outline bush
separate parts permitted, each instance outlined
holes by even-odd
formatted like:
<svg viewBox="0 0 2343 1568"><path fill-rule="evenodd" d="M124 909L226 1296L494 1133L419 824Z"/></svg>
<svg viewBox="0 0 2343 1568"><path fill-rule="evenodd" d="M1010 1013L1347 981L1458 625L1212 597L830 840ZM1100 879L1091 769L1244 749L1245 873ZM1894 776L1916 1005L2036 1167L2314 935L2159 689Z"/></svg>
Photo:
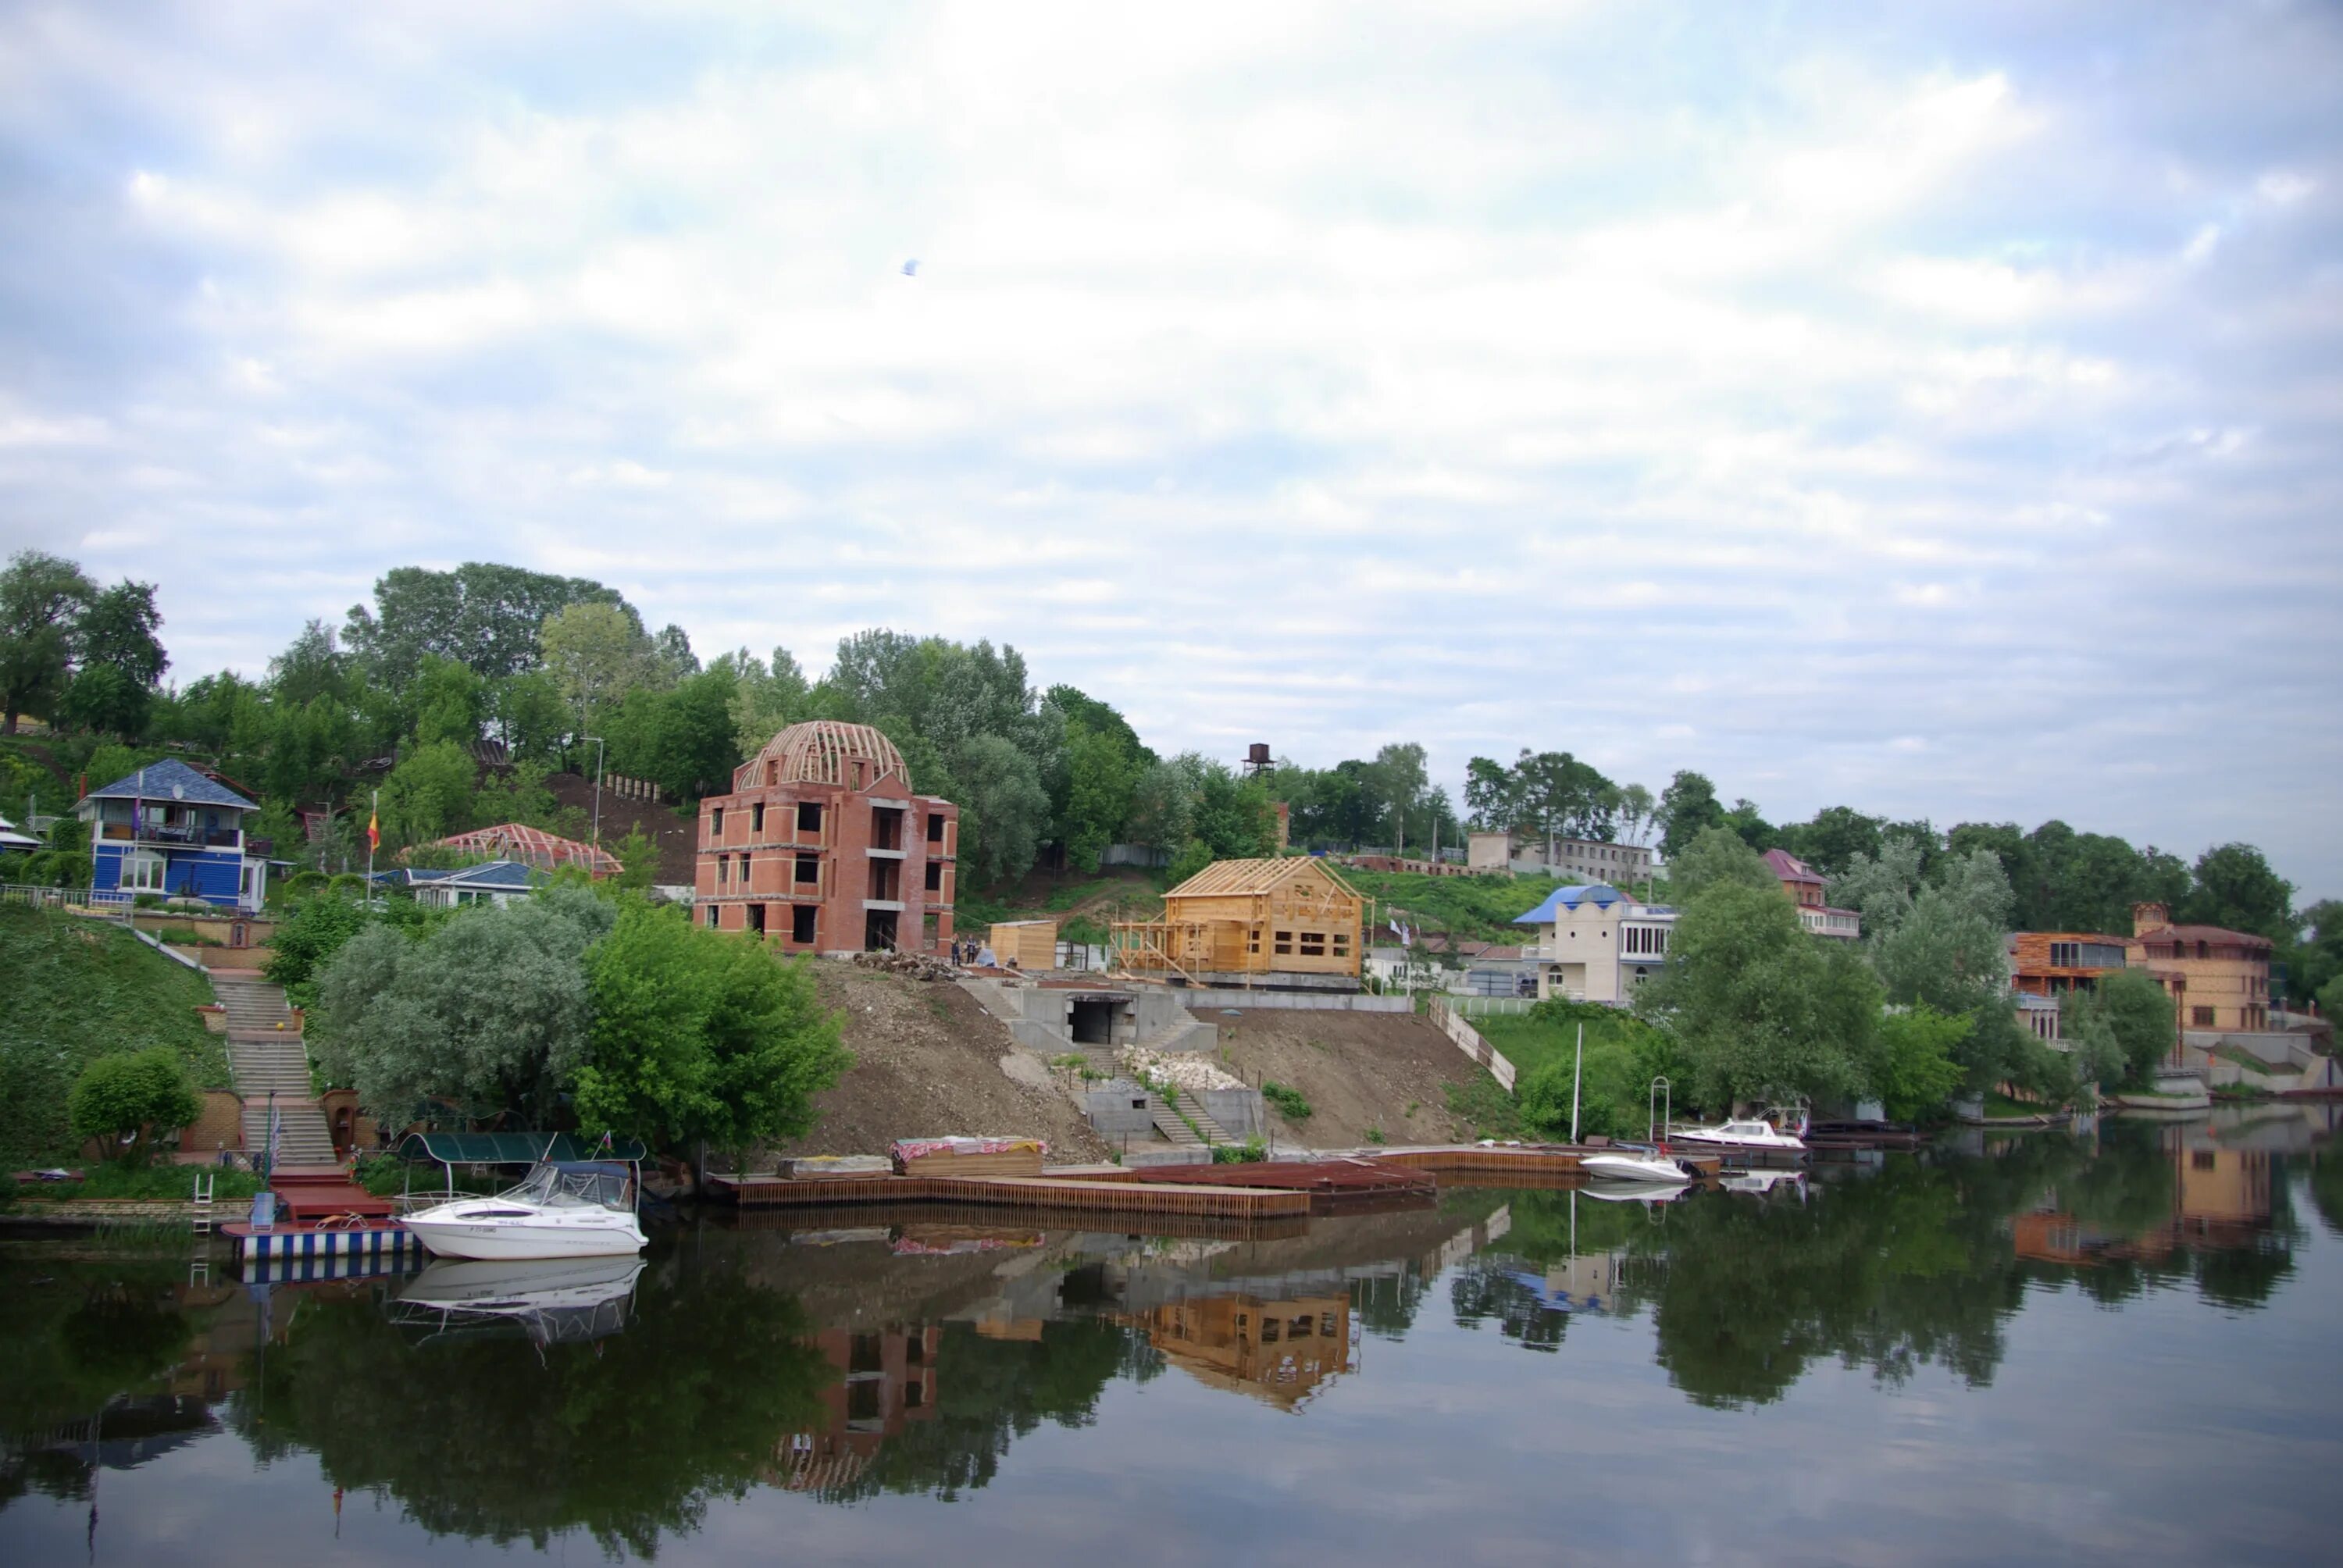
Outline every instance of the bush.
<svg viewBox="0 0 2343 1568"><path fill-rule="evenodd" d="M184 1128L199 1115L202 1104L176 1054L166 1047L155 1047L140 1052L99 1058L84 1070L71 1091L68 1106L71 1128L77 1138L107 1140L107 1157L143 1164L155 1134Z"/></svg>
<svg viewBox="0 0 2343 1568"><path fill-rule="evenodd" d="M1264 1081L1260 1088L1265 1101L1275 1107L1287 1121L1296 1122L1307 1120L1312 1113L1312 1109L1306 1098L1299 1090L1272 1081Z"/></svg>
<svg viewBox="0 0 2343 1568"><path fill-rule="evenodd" d="M1267 1157L1266 1146L1262 1139L1253 1138L1238 1144L1217 1144L1212 1149L1213 1163L1242 1163L1263 1161Z"/></svg>
<svg viewBox="0 0 2343 1568"><path fill-rule="evenodd" d="M1549 1060L1520 1081L1516 1092L1524 1130L1550 1139L1567 1138L1571 1132L1574 1083L1573 1064L1569 1060L1556 1059ZM1630 1132L1612 1098L1586 1094L1584 1082L1579 1083L1578 1133L1582 1139L1588 1136L1622 1137Z"/></svg>

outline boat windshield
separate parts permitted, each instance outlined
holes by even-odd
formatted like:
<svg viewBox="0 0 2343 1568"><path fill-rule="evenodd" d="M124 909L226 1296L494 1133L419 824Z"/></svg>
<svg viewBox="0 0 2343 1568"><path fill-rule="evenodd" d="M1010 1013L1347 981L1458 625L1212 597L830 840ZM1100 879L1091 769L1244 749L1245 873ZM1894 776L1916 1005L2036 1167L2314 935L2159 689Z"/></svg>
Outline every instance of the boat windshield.
<svg viewBox="0 0 2343 1568"><path fill-rule="evenodd" d="M588 1205L630 1212L633 1207L628 1168L614 1162L548 1162L538 1165L524 1182L504 1194L507 1198L546 1205Z"/></svg>

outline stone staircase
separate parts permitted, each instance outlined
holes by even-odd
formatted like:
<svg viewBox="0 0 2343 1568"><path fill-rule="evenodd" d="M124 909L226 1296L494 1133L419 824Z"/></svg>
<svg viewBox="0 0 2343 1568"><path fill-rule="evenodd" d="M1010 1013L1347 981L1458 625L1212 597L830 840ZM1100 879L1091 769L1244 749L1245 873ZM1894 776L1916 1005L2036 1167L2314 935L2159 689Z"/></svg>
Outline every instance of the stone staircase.
<svg viewBox="0 0 2343 1568"><path fill-rule="evenodd" d="M1148 1114L1158 1133L1169 1142L1185 1148L1203 1147L1203 1141L1177 1111L1151 1091L1146 1095Z"/></svg>
<svg viewBox="0 0 2343 1568"><path fill-rule="evenodd" d="M1177 1090L1172 1102L1202 1135L1205 1142L1217 1144L1236 1141L1208 1111L1193 1093L1185 1090Z"/></svg>
<svg viewBox="0 0 2343 1568"><path fill-rule="evenodd" d="M246 1154L256 1161L268 1153L271 1106L281 1121L282 1133L277 1154L277 1167L327 1167L337 1163L329 1131L314 1094L305 1041L280 988L265 982L256 972L216 970L209 977L226 1015L228 1054L235 1090L242 1101L241 1120Z"/></svg>

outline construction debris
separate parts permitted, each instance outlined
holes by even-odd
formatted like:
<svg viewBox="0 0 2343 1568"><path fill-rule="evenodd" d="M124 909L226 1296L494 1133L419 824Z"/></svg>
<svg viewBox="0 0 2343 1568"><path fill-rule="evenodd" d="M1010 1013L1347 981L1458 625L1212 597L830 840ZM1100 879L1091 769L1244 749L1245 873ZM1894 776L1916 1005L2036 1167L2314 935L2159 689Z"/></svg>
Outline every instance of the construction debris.
<svg viewBox="0 0 2343 1568"><path fill-rule="evenodd" d="M951 980L959 978L961 971L946 960L920 954L898 950L874 950L855 953L850 960L856 966L904 976L924 981Z"/></svg>
<svg viewBox="0 0 2343 1568"><path fill-rule="evenodd" d="M953 1136L930 1139L896 1141L892 1148L893 1161L900 1173L929 1177L1041 1176L1046 1146L1041 1139Z"/></svg>
<svg viewBox="0 0 2343 1568"><path fill-rule="evenodd" d="M777 1173L787 1179L801 1181L817 1180L876 1179L894 1175L894 1161L886 1156L827 1155L799 1157L780 1161Z"/></svg>

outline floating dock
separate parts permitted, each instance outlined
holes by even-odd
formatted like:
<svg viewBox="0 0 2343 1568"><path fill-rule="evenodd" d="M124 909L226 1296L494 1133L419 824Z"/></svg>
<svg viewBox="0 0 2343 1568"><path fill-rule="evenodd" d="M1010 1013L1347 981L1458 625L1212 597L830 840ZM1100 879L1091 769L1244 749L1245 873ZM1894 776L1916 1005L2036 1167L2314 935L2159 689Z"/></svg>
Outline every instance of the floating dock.
<svg viewBox="0 0 2343 1568"><path fill-rule="evenodd" d="M216 1232L230 1239L239 1257L248 1261L265 1260L313 1260L342 1257L369 1259L423 1254L420 1241L396 1221L369 1221L353 1224L322 1224L307 1221L282 1221L271 1227L257 1228L246 1221L230 1221L216 1226Z"/></svg>
<svg viewBox="0 0 2343 1568"><path fill-rule="evenodd" d="M775 1176L709 1176L710 1196L747 1208L838 1206L879 1203L930 1202L1015 1209L1055 1215L1098 1215L1199 1218L1245 1221L1308 1216L1312 1196L1305 1191L1201 1184L1180 1185L1155 1181L1089 1180L1078 1177L890 1177L795 1181Z"/></svg>
<svg viewBox="0 0 2343 1568"><path fill-rule="evenodd" d="M1587 1179L1579 1167L1584 1156L1605 1151L1593 1147L1529 1146L1513 1147L1466 1145L1398 1149L1375 1156L1378 1161L1428 1171L1453 1184L1482 1186L1559 1187L1581 1184ZM1671 1151L1670 1157L1700 1179L1715 1178L1725 1165L1719 1155Z"/></svg>

